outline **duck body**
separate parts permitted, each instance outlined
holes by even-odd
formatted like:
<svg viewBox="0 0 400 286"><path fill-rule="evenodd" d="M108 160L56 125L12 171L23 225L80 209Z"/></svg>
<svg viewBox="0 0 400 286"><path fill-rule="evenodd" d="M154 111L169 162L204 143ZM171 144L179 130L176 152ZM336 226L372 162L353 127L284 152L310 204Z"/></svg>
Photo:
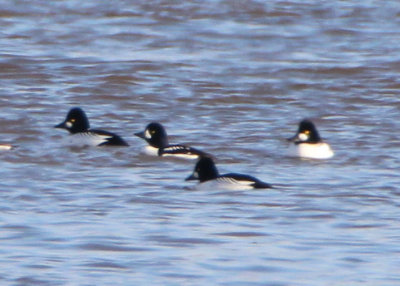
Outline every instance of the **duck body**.
<svg viewBox="0 0 400 286"><path fill-rule="evenodd" d="M307 158L314 159L328 159L333 157L334 153L330 146L326 143L324 142L321 142L317 143L307 143L291 144L289 148L289 155L295 157Z"/></svg>
<svg viewBox="0 0 400 286"><path fill-rule="evenodd" d="M209 187L213 187L234 190L263 189L266 188L273 188L270 184L264 182L252 176L243 174L233 173L229 173L221 175L219 173L212 158L208 157L202 157L196 164L193 172L190 176L186 178L187 181L192 180L196 180L200 181L199 186L200 188Z"/></svg>
<svg viewBox="0 0 400 286"><path fill-rule="evenodd" d="M6 144L2 143L0 145L0 149L1 151L5 151L10 150L14 148L14 146L10 144Z"/></svg>
<svg viewBox="0 0 400 286"><path fill-rule="evenodd" d="M88 146L129 146L121 137L114 133L102 130L96 129L90 129L90 125L85 113L82 109L78 108L72 108L67 115L66 119L58 125L54 126L56 128L66 129L71 134L67 140L67 144L73 146L81 147Z"/></svg>
<svg viewBox="0 0 400 286"><path fill-rule="evenodd" d="M161 124L156 122L151 122L153 123L148 124L145 130L141 132L135 133L136 136L145 140L148 144L148 145L144 147L143 152L144 154L152 156L168 157L172 157L188 159L196 159L202 156L205 156L209 154L195 148L180 144L169 144L167 134L164 128Z"/></svg>
<svg viewBox="0 0 400 286"><path fill-rule="evenodd" d="M297 157L315 159L328 159L333 157L334 153L330 145L322 140L314 124L309 120L305 119L300 122L298 130L296 134L292 137L287 139L290 143L289 150L289 155Z"/></svg>

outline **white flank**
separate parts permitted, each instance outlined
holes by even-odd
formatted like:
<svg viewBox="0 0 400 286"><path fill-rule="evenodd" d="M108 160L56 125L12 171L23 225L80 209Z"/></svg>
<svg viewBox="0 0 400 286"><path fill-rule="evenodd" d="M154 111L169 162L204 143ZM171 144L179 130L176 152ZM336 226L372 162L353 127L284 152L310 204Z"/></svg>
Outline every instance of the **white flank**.
<svg viewBox="0 0 400 286"><path fill-rule="evenodd" d="M188 154L180 153L182 154L177 153L171 154L167 153L163 153L162 156L165 157L171 157L187 159L193 160L191 159L197 159L198 157L198 155L194 154Z"/></svg>
<svg viewBox="0 0 400 286"><path fill-rule="evenodd" d="M254 188L250 185L255 182L247 181L239 181L234 179L228 178L220 178L216 179L197 184L195 187L196 190L230 190L234 191L247 190L253 189Z"/></svg>
<svg viewBox="0 0 400 286"><path fill-rule="evenodd" d="M252 181L241 180L237 180L233 178L225 177L221 177L223 178L218 178L217 180L221 185L226 187L226 189L235 190L244 190L253 189L252 183L253 184L255 183Z"/></svg>
<svg viewBox="0 0 400 286"><path fill-rule="evenodd" d="M179 151L182 153L163 153L162 156L165 157L170 156L168 157L173 157L187 159L197 159L199 156L197 154L191 153L187 150L189 150L187 147L179 145L175 146L170 146L164 149L163 151L167 152L170 151Z"/></svg>
<svg viewBox="0 0 400 286"><path fill-rule="evenodd" d="M88 132L81 132L83 133L79 133L68 136L67 143L68 146L80 147L91 146L97 146L101 144L106 142L109 139L113 137L109 135L101 135Z"/></svg>
<svg viewBox="0 0 400 286"><path fill-rule="evenodd" d="M328 159L334 156L334 153L330 146L326 143L322 142L323 143L309 143L291 144L289 150L290 155L293 156L305 158L318 159Z"/></svg>

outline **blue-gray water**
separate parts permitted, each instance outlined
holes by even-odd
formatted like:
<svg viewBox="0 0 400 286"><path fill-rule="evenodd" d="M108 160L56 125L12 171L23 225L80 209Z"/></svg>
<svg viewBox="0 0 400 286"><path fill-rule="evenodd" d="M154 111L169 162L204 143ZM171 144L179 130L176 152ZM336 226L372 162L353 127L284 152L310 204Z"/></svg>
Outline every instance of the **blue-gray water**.
<svg viewBox="0 0 400 286"><path fill-rule="evenodd" d="M399 163L400 97L400 7L396 1L210 1L112 1L1 1L0 8L0 141L18 144L18 149L0 153L0 285L391 285L400 285ZM193 183L183 181L192 171L194 163L178 160L164 160L138 155L145 142L132 134L142 130L151 120L164 123L172 142L188 144L214 154L220 172L239 172L249 174L276 185L277 189L252 191L192 190ZM131 144L128 148L102 148L68 149L59 145L67 133L52 127L63 120L68 110L78 105L86 111L92 126L118 133ZM287 157L285 138L293 135L300 120L306 117L315 120L321 134L332 146L337 155L329 161L310 161Z"/></svg>

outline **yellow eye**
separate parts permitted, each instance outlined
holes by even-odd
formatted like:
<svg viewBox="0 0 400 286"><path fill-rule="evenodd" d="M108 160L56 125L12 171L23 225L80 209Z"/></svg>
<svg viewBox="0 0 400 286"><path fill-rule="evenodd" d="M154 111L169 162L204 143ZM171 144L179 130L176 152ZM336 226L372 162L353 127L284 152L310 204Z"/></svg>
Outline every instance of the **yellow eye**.
<svg viewBox="0 0 400 286"><path fill-rule="evenodd" d="M310 133L309 129L308 131L307 129L304 133L307 135L311 134Z"/></svg>
<svg viewBox="0 0 400 286"><path fill-rule="evenodd" d="M150 133L153 135L154 133L155 135L155 130L152 130Z"/></svg>
<svg viewBox="0 0 400 286"><path fill-rule="evenodd" d="M73 123L77 120L74 119L71 119L70 122Z"/></svg>

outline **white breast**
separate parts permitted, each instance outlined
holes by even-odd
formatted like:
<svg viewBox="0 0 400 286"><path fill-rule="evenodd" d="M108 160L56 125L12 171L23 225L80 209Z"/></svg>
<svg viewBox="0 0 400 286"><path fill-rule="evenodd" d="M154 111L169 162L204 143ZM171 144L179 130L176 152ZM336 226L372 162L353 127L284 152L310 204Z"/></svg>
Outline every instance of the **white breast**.
<svg viewBox="0 0 400 286"><path fill-rule="evenodd" d="M150 156L158 156L158 152L159 148L156 148L152 146L148 145L146 146L142 149L142 153Z"/></svg>
<svg viewBox="0 0 400 286"><path fill-rule="evenodd" d="M309 143L291 144L289 150L289 154L292 156L315 159L326 159L330 158L334 156L334 153L330 146L326 143L322 142L320 143Z"/></svg>

